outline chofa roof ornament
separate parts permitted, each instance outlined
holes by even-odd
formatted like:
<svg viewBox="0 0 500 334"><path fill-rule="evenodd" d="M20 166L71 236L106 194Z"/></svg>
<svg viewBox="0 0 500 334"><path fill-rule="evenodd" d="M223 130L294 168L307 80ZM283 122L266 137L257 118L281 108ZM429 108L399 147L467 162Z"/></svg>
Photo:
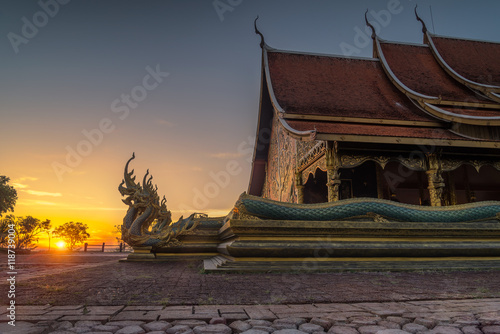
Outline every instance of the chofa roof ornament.
<svg viewBox="0 0 500 334"><path fill-rule="evenodd" d="M376 38L376 31L374 27L371 23L369 23L367 16L368 12L368 8L365 13L365 21L367 26L370 27L372 31L371 38L374 39Z"/></svg>
<svg viewBox="0 0 500 334"><path fill-rule="evenodd" d="M416 5L414 9L415 15L417 20L421 22L422 26L422 32L425 34L427 32L427 28L424 21L420 18L417 12L417 9L418 5Z"/></svg>
<svg viewBox="0 0 500 334"><path fill-rule="evenodd" d="M255 31L256 34L260 35L261 39L260 46L262 49L266 43L265 44L265 40L263 34L258 30L257 25L256 23L259 18L259 16L257 16L254 21L254 25Z"/></svg>

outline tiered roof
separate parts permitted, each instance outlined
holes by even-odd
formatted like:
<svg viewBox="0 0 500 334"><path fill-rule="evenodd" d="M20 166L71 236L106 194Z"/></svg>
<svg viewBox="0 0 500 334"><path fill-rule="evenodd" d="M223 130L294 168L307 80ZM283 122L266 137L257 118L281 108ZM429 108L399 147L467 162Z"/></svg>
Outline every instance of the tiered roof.
<svg viewBox="0 0 500 334"><path fill-rule="evenodd" d="M389 144L431 144L437 146L500 148L500 43L478 41L438 36L429 33L423 24L424 44L398 43L385 41L374 35L374 58L364 58L313 54L276 50L266 45L261 33L263 51L262 88L259 129L267 125L262 121L278 116L281 126L292 136L301 140L334 140L340 142L371 142ZM262 162L268 157L256 151L252 176L260 179L263 167Z"/></svg>

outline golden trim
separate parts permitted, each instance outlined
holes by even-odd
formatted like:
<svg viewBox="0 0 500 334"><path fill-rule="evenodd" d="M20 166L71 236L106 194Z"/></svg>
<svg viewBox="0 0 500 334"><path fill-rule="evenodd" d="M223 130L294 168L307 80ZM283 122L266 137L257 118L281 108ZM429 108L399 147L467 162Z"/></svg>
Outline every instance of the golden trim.
<svg viewBox="0 0 500 334"><path fill-rule="evenodd" d="M398 126L402 125L422 127L443 127L442 123L437 122L417 121L394 120L386 119L376 119L366 118L350 117L334 116L312 115L308 115L294 114L284 113L283 118L287 119L296 120L319 121L330 121L337 122L354 123L371 124L394 125Z"/></svg>
<svg viewBox="0 0 500 334"><path fill-rule="evenodd" d="M396 137L361 135L350 135L326 134L318 133L316 140L322 140L348 142L380 143L391 144L429 145L456 147L465 147L488 148L500 148L500 142L494 142L478 140L476 141L469 140L439 139L419 138L411 137Z"/></svg>

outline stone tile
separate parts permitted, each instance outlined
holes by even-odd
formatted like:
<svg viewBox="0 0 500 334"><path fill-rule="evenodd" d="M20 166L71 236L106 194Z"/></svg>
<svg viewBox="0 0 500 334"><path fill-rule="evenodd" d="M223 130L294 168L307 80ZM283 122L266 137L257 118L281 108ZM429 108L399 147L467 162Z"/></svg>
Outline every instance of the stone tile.
<svg viewBox="0 0 500 334"><path fill-rule="evenodd" d="M249 319L251 320L244 321L254 327L257 326L272 326L272 322L271 321L263 320L253 319Z"/></svg>
<svg viewBox="0 0 500 334"><path fill-rule="evenodd" d="M134 326L127 326L122 328L115 333L116 334L142 334L147 332L141 327L136 325L132 325Z"/></svg>
<svg viewBox="0 0 500 334"><path fill-rule="evenodd" d="M84 320L82 321L77 321L74 325L74 327L90 327L90 328L103 324L99 321L94 321Z"/></svg>
<svg viewBox="0 0 500 334"><path fill-rule="evenodd" d="M63 321L84 321L86 320L91 321L95 321L106 322L109 320L109 316L99 315L82 315L78 316L64 316L58 320Z"/></svg>
<svg viewBox="0 0 500 334"><path fill-rule="evenodd" d="M171 323L173 326L182 325L189 326L190 328L194 328L194 327L207 325L207 321L197 320L193 319L195 320L178 320L174 321Z"/></svg>
<svg viewBox="0 0 500 334"><path fill-rule="evenodd" d="M273 312L268 309L261 308L255 307L249 306L251 307L246 307L245 310L250 319L261 320L273 320L277 318L277 317Z"/></svg>
<svg viewBox="0 0 500 334"><path fill-rule="evenodd" d="M271 333L266 331L255 329L252 329L245 331L240 334L264 334Z"/></svg>
<svg viewBox="0 0 500 334"><path fill-rule="evenodd" d="M482 330L484 334L496 334L500 333L500 326L496 325L492 326L488 326L482 327Z"/></svg>
<svg viewBox="0 0 500 334"><path fill-rule="evenodd" d="M111 318L111 321L124 321L128 320L137 321L143 321L148 322L157 320L159 315L158 311L122 311L116 315Z"/></svg>
<svg viewBox="0 0 500 334"><path fill-rule="evenodd" d="M272 333L276 334L307 334L304 332L299 330L289 329L282 329L284 330L279 330Z"/></svg>
<svg viewBox="0 0 500 334"><path fill-rule="evenodd" d="M333 326L329 329L328 334L358 334L360 333L356 329L352 327L342 326Z"/></svg>
<svg viewBox="0 0 500 334"><path fill-rule="evenodd" d="M359 333L362 334L375 334L380 331L383 330L387 329L386 328L376 325L369 325L367 326L360 326L358 329Z"/></svg>
<svg viewBox="0 0 500 334"><path fill-rule="evenodd" d="M110 326L117 326L121 328L128 326L132 326L135 325L139 326L145 323L144 321L110 321L106 323L105 324L105 325Z"/></svg>
<svg viewBox="0 0 500 334"><path fill-rule="evenodd" d="M16 306L16 314L19 315L40 315L45 314L49 312L49 310L48 310L50 306ZM5 309L1 310L6 312L2 312L7 313L6 307Z"/></svg>
<svg viewBox="0 0 500 334"><path fill-rule="evenodd" d="M324 330L328 330L332 325L333 324L331 320L320 318L312 318L310 321L311 324L315 324L321 326Z"/></svg>
<svg viewBox="0 0 500 334"><path fill-rule="evenodd" d="M122 310L125 311L158 311L163 309L165 307L161 306L127 306Z"/></svg>
<svg viewBox="0 0 500 334"><path fill-rule="evenodd" d="M308 323L303 323L305 324L301 324L298 329L303 332L308 333L320 332L324 331L324 328L322 326L314 324Z"/></svg>
<svg viewBox="0 0 500 334"><path fill-rule="evenodd" d="M351 323L358 325L376 325L380 318L376 317L353 317L349 318L349 320Z"/></svg>
<svg viewBox="0 0 500 334"><path fill-rule="evenodd" d="M401 329L410 333L416 333L428 330L428 328L422 325L413 323L407 323L409 324L405 324Z"/></svg>
<svg viewBox="0 0 500 334"><path fill-rule="evenodd" d="M83 305L64 305L62 306L50 306L49 310L51 311L64 310L74 310L81 309L85 306Z"/></svg>
<svg viewBox="0 0 500 334"><path fill-rule="evenodd" d="M483 333L478 327L474 326L465 326L462 328L462 332L465 334L483 334Z"/></svg>
<svg viewBox="0 0 500 334"><path fill-rule="evenodd" d="M114 333L115 332L119 330L120 328L119 326L105 325L98 325L93 327L92 326L92 330L99 332L102 331L102 332L106 331Z"/></svg>
<svg viewBox="0 0 500 334"><path fill-rule="evenodd" d="M194 327L193 330L195 334L232 334L232 329L226 325L222 324L217 324L215 325L207 325Z"/></svg>
<svg viewBox="0 0 500 334"><path fill-rule="evenodd" d="M401 327L398 323L389 321L387 320L379 320L377 323L377 325L381 326L388 329L401 329Z"/></svg>
<svg viewBox="0 0 500 334"><path fill-rule="evenodd" d="M414 323L419 324L426 327L426 328L431 329L435 326L436 326L437 322L435 319L423 318L416 318L414 321Z"/></svg>
<svg viewBox="0 0 500 334"><path fill-rule="evenodd" d="M16 322L19 321L33 322L44 321L53 321L61 319L64 315L51 315L47 314L39 315L27 315L17 314L16 317Z"/></svg>
<svg viewBox="0 0 500 334"><path fill-rule="evenodd" d="M388 321L393 322L399 324L401 326L405 325L406 324L412 322L409 319L397 316L390 316L385 319Z"/></svg>
<svg viewBox="0 0 500 334"><path fill-rule="evenodd" d="M463 333L459 328L450 326L437 326L430 332L433 334L463 334Z"/></svg>
<svg viewBox="0 0 500 334"><path fill-rule="evenodd" d="M384 330L382 330L375 333L377 334L408 334L408 332L398 329L386 329Z"/></svg>
<svg viewBox="0 0 500 334"><path fill-rule="evenodd" d="M221 316L231 323L231 321L240 320L244 320L249 319L248 315L247 314L243 312L244 313L221 313Z"/></svg>
<svg viewBox="0 0 500 334"><path fill-rule="evenodd" d="M167 329L171 328L173 326L169 323L164 321L155 321L142 325L142 327L148 331L164 331Z"/></svg>
<svg viewBox="0 0 500 334"><path fill-rule="evenodd" d="M1 323L0 326L0 333L5 334L42 334L45 330L46 332L47 327L43 326L38 326L28 322L20 321L16 320L15 324L16 326L12 326L7 323Z"/></svg>
<svg viewBox="0 0 500 334"><path fill-rule="evenodd" d="M286 318L283 318L277 319L273 321L273 326L281 324L291 324L295 326L296 327L307 322L306 319L298 317L290 317Z"/></svg>
<svg viewBox="0 0 500 334"><path fill-rule="evenodd" d="M166 332L167 334L186 333L193 333L190 326L185 325L176 325L166 330Z"/></svg>
<svg viewBox="0 0 500 334"><path fill-rule="evenodd" d="M272 327L268 326L254 326L253 329L263 331L270 333L274 332L275 330L276 332L276 329Z"/></svg>
<svg viewBox="0 0 500 334"><path fill-rule="evenodd" d="M251 326L249 323L239 320L238 320L229 324L229 326L234 332L238 333L246 331L252 328L252 324Z"/></svg>
<svg viewBox="0 0 500 334"><path fill-rule="evenodd" d="M98 315L113 315L115 314L124 308L123 306L91 306L86 308L89 312L89 314Z"/></svg>

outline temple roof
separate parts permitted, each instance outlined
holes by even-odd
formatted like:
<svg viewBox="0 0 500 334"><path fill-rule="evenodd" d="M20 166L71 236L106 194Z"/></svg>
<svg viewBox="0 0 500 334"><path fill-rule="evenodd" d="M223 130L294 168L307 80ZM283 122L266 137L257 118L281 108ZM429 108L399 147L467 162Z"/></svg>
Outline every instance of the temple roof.
<svg viewBox="0 0 500 334"><path fill-rule="evenodd" d="M500 43L453 38L449 37L445 37L429 34L435 47L446 63L460 75L472 81L482 84L500 86Z"/></svg>
<svg viewBox="0 0 500 334"><path fill-rule="evenodd" d="M374 58L366 58L304 53L274 49L268 46L261 35L262 59L262 86L258 134L265 127L269 127L269 119L276 117L284 130L291 136L300 140L325 140L341 142L417 145L424 144L446 147L500 148L500 43L469 40L437 36L429 33L424 27L424 44L401 43L382 40L373 34ZM255 151L252 178L262 180L264 170L263 162L267 159L267 150ZM267 143L258 138L256 147L269 147Z"/></svg>

